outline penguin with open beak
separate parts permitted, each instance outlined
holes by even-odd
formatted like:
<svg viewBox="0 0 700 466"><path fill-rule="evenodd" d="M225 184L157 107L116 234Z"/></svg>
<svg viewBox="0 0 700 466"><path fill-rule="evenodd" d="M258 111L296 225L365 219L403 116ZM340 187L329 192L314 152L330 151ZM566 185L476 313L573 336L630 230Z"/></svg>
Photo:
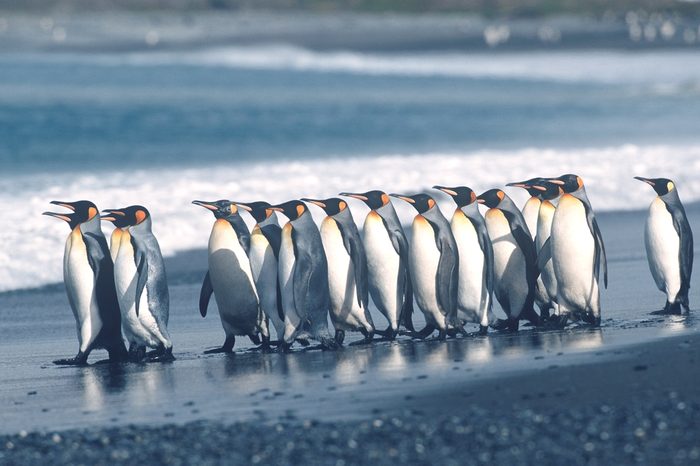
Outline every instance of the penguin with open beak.
<svg viewBox="0 0 700 466"><path fill-rule="evenodd" d="M409 265L409 244L396 212L387 194L379 190L372 190L364 193L341 193L339 195L361 200L371 209L365 219L363 229L363 240L367 261L367 272L369 293L376 307L386 318L389 324L386 330L374 330L377 333L392 341L398 334L401 324L411 332L415 331L412 321L413 305L413 293Z"/></svg>
<svg viewBox="0 0 700 466"><path fill-rule="evenodd" d="M486 335L492 312L492 307L494 280L494 271L493 249L483 217L479 211L475 193L470 188L462 186L454 187L434 186L433 188L441 191L449 195L457 205L450 223L451 229L456 242L459 255L458 314L461 321L480 324L480 334Z"/></svg>
<svg viewBox="0 0 700 466"><path fill-rule="evenodd" d="M298 200L292 200L272 206L273 210L284 214L289 220L282 229L279 259L278 277L280 284L285 322L285 331L279 349L287 352L296 338L309 336L320 342L322 349L338 349L339 345L328 331L328 315L330 304L328 280L328 265L320 233L310 213L304 203Z"/></svg>
<svg viewBox="0 0 700 466"><path fill-rule="evenodd" d="M86 365L92 349L101 348L108 350L110 362L120 362L126 360L127 352L122 339L120 315L114 280L114 269L105 237L101 229L99 211L93 202L83 200L75 202L54 201L50 203L69 209L70 213L43 212L43 214L66 222L71 230L66 240L63 266L65 287L76 322L79 350L74 358L53 361L58 365Z"/></svg>
<svg viewBox="0 0 700 466"><path fill-rule="evenodd" d="M645 227L645 243L648 262L653 278L659 289L666 294L666 302L662 310L653 312L655 314L680 314L683 307L687 313L689 309L689 291L692 272L694 255L692 230L689 223L675 183L671 179L661 178L650 178L636 177L634 178L650 185L657 194L650 206Z"/></svg>
<svg viewBox="0 0 700 466"><path fill-rule="evenodd" d="M602 268L604 284L607 289L607 262L602 235L586 192L583 179L575 174L567 174L547 180L559 186L562 193L552 220L551 235L540 251L538 263L542 264L551 257L557 281L557 302L559 306L559 326L565 325L570 318L579 319L596 326L600 326L601 318L600 295L599 281Z"/></svg>
<svg viewBox="0 0 700 466"><path fill-rule="evenodd" d="M409 260L412 282L416 300L425 317L426 325L424 329L413 334L420 338L427 338L435 329L439 329L439 338L444 340L449 330L462 330L457 314L459 259L457 244L451 230L450 225L438 208L437 204L431 196L422 193L413 195L389 194L412 205L418 213L412 223L412 233L409 250Z"/></svg>
<svg viewBox="0 0 700 466"><path fill-rule="evenodd" d="M102 220L123 224L119 247L116 255L114 279L118 293L124 331L130 344L129 355L132 361L165 362L175 360L172 353L173 345L168 331L169 309L169 293L164 261L158 242L152 231L151 213L142 205L134 205L125 208L109 210ZM146 348L155 348L147 354Z"/></svg>
<svg viewBox="0 0 700 466"><path fill-rule="evenodd" d="M520 319L526 319L535 325L539 325L539 317L534 310L535 288L538 274L537 265L537 256L531 234L519 209L505 192L499 189L491 189L477 197L477 201L488 208L485 217L486 226L493 245L494 255L495 295L508 318L508 320L495 322L494 327L500 330L507 328L511 331L518 331Z"/></svg>
<svg viewBox="0 0 700 466"><path fill-rule="evenodd" d="M213 225L208 244L208 261L209 269L204 279L200 294L200 313L205 318L212 293L216 300L220 318L226 337L222 347L205 351L206 355L220 352L231 353L235 344L236 335L246 335L256 344L260 344L259 332L263 338L263 350L269 349L269 335L261 309L248 254L250 250L250 234L245 223L239 214L237 205L228 200L208 201L195 200L191 202L210 211L216 219Z"/></svg>
<svg viewBox="0 0 700 466"><path fill-rule="evenodd" d="M303 198L300 200L321 207L327 215L321 224L320 233L328 264L328 274L330 301L330 316L335 329L335 336L337 343L342 345L346 331L360 331L365 338L358 343L368 343L373 340L374 326L368 308L368 285L367 262L364 248L359 232L346 202L340 198L318 199Z"/></svg>

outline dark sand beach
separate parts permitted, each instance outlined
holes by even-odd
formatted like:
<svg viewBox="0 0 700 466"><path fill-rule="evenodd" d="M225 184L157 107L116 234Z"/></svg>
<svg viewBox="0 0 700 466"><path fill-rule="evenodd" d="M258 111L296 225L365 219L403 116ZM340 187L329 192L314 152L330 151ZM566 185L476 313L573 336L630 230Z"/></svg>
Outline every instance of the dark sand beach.
<svg viewBox="0 0 700 466"><path fill-rule="evenodd" d="M97 365L81 368L52 366L51 360L74 352L74 323L61 285L0 294L0 311L4 324L0 329L0 402L2 406L0 461L8 464L223 463L299 464L410 463L414 464L513 463L562 464L659 463L687 464L700 461L700 444L697 439L699 400L700 323L696 315L667 317L649 315L664 300L653 284L647 267L643 244L644 212L611 212L598 215L609 253L610 289L605 293L602 328L574 327L553 332L525 328L517 334L492 333L487 337L467 337L444 342L407 339L346 348L336 352L298 350L291 354L260 354L243 340L235 355L202 355L204 349L220 345L224 337L215 311L202 320L195 305L206 260L205 251L192 251L169 260L172 305L171 326L177 361L167 364ZM687 208L692 225L698 223L700 208L693 204ZM691 304L699 302L698 288L692 287ZM91 363L106 355L95 351Z"/></svg>

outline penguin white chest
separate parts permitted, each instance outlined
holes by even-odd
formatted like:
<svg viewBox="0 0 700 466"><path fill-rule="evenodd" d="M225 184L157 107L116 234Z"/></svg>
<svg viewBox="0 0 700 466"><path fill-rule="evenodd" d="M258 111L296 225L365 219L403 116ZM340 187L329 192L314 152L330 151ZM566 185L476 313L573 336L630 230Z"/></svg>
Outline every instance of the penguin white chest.
<svg viewBox="0 0 700 466"><path fill-rule="evenodd" d="M479 243L477 232L469 218L459 208L453 216L451 222L451 228L457 244L459 256L458 302L460 310L474 315L470 317L475 317L481 303L484 269L484 256Z"/></svg>
<svg viewBox="0 0 700 466"><path fill-rule="evenodd" d="M534 241L537 233L537 226L539 211L541 203L540 199L534 197L530 197L522 209L522 213L529 231Z"/></svg>
<svg viewBox="0 0 700 466"><path fill-rule="evenodd" d="M330 217L326 217L322 223L320 233L328 264L329 291L331 302L331 311L337 316L343 313L343 311L353 308L353 303L356 303L356 291L354 271L354 266L348 253L344 245L342 234L336 221Z"/></svg>
<svg viewBox="0 0 700 466"><path fill-rule="evenodd" d="M365 249L367 257L368 275L368 281L373 300L378 308L389 320L395 328L398 324L398 318L403 299L399 294L400 257L393 245L390 237L382 218L374 210L367 215L363 228Z"/></svg>
<svg viewBox="0 0 700 466"><path fill-rule="evenodd" d="M681 281L679 255L680 243L680 238L673 224L673 219L663 200L657 197L650 206L645 229L645 240L648 262L653 277L659 289L667 294L669 302L675 302L677 294L680 290Z"/></svg>
<svg viewBox="0 0 700 466"><path fill-rule="evenodd" d="M409 259L416 300L424 314L441 315L437 300L436 280L440 254L436 244L435 235L432 225L422 216L418 215L414 220L412 226L412 235Z"/></svg>

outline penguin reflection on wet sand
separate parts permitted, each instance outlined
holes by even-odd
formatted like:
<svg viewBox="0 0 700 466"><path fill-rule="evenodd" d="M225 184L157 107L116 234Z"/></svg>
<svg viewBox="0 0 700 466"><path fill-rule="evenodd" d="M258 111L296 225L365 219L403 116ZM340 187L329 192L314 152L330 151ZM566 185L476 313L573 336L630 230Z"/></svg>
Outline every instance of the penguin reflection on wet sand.
<svg viewBox="0 0 700 466"><path fill-rule="evenodd" d="M129 357L131 361L169 361L173 360L171 339L167 328L169 317L169 293L164 263L159 245L151 229L151 217L149 211L143 206L136 205L118 209L108 209L102 219L114 223L119 216L126 225L122 229L119 248L116 254L114 279L118 295L124 332L130 344ZM146 355L146 348L155 349Z"/></svg>
<svg viewBox="0 0 700 466"><path fill-rule="evenodd" d="M509 183L505 186L522 188L526 190L530 196L524 205L521 211L532 238L535 243L536 251L539 251L538 240L538 221L540 212L543 202L542 195L546 188L536 185L546 181L542 178L533 178L525 181ZM545 286L542 276L540 275L537 280L536 286L535 301L540 311L540 315L542 319L546 320L555 308L555 302L556 296L550 297Z"/></svg>
<svg viewBox="0 0 700 466"><path fill-rule="evenodd" d="M239 208L250 213L256 222L250 236L250 248L248 252L252 273L262 310L276 331L277 339L277 344L282 340L284 332L284 316L278 278L278 263L281 238L281 232L276 213L268 202L258 201L245 203L233 201Z"/></svg>
<svg viewBox="0 0 700 466"><path fill-rule="evenodd" d="M653 314L681 314L682 308L689 312L689 300L688 296L692 271L694 255L693 244L693 234L675 184L672 180L664 178L652 178L634 177L650 185L658 195L651 203L645 227L645 243L648 262L653 278L659 289L666 294L666 303L662 310L653 312Z"/></svg>
<svg viewBox="0 0 700 466"><path fill-rule="evenodd" d="M285 321L285 331L279 349L287 352L296 338L309 336L320 342L323 349L337 349L339 346L328 330L328 312L330 305L328 278L328 266L322 241L319 231L304 203L298 200L292 200L270 208L282 213L290 219L282 229L282 239L280 247L278 277L280 284Z"/></svg>
<svg viewBox="0 0 700 466"><path fill-rule="evenodd" d="M604 283L607 289L607 263L603 239L585 190L583 179L575 174L568 174L547 180L561 187L562 194L552 220L551 236L541 249L537 263L542 264L551 257L557 281L557 301L559 308L559 326L565 325L569 318L579 319L596 326L600 325L601 317L599 280L601 267L603 269Z"/></svg>
<svg viewBox="0 0 700 466"><path fill-rule="evenodd" d="M493 266L493 250L484 219L479 211L475 193L468 187L452 187L434 186L434 188L450 195L457 205L451 220L451 228L458 247L459 259L458 313L460 320L480 324L480 334L486 334L492 313L492 306L494 279Z"/></svg>
<svg viewBox="0 0 700 466"><path fill-rule="evenodd" d="M351 197L363 201L371 209L365 219L363 229L363 242L366 254L369 292L376 307L388 320L389 325L385 331L375 330L376 333L393 340L398 334L401 323L410 331L414 331L412 322L413 302L413 293L409 267L409 245L402 226L388 195L382 191L373 190L362 193L340 193L341 196Z"/></svg>
<svg viewBox="0 0 700 466"><path fill-rule="evenodd" d="M335 336L337 343L342 345L346 331L360 331L364 337L363 343L372 342L374 327L368 308L368 296L367 263L363 244L359 232L346 202L338 198L331 198L322 200L303 198L301 200L321 207L327 215L321 225L320 232L328 264L328 274L330 301L330 317L335 329Z"/></svg>
<svg viewBox="0 0 700 466"><path fill-rule="evenodd" d="M126 360L127 352L122 339L119 307L114 282L114 270L107 243L101 229L99 211L93 202L83 200L75 202L52 201L51 203L69 209L72 213L45 212L42 214L65 221L70 226L71 231L66 241L63 265L64 281L69 302L75 318L79 347L77 355L73 358L53 361L58 365L86 365L91 350L102 347L109 352L109 362L118 362Z"/></svg>
<svg viewBox="0 0 700 466"><path fill-rule="evenodd" d="M491 189L478 196L478 202L488 207L485 217L486 226L493 245L494 255L495 295L509 319L505 321L498 321L493 327L500 329L518 330L520 319L526 319L535 325L539 325L539 317L534 310L535 291L537 276L537 255L532 237L520 211L507 194L499 189Z"/></svg>
<svg viewBox="0 0 700 466"><path fill-rule="evenodd" d="M263 349L269 348L269 337L260 306L248 255L250 248L250 235L246 225L238 213L238 207L229 200L207 201L196 200L191 202L211 211L216 219L212 227L208 245L208 270L201 288L199 305L202 317L206 316L211 295L214 294L219 312L220 319L226 335L225 341L221 348L207 350L205 354L232 352L236 335L246 335L256 344L260 344L259 332L263 337Z"/></svg>
<svg viewBox="0 0 700 466"><path fill-rule="evenodd" d="M413 335L423 339L429 336L435 329L439 329L439 338L444 340L449 330L462 330L457 314L459 259L457 245L448 222L440 211L434 199L426 194L405 195L399 194L390 194L390 196L406 201L418 211L412 223L412 235L409 250L409 258L412 282L416 300L425 317L426 327Z"/></svg>

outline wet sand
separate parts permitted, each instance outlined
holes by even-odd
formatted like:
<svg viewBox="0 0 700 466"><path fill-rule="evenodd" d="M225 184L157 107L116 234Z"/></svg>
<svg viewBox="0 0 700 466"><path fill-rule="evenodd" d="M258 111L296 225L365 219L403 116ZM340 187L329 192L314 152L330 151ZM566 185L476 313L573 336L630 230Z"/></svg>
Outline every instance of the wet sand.
<svg viewBox="0 0 700 466"><path fill-rule="evenodd" d="M206 259L198 250L169 261L172 305L171 326L177 360L173 363L69 368L52 366L51 359L72 355L75 348L74 326L62 286L0 294L0 400L2 412L0 451L9 462L75 462L81 453L127 462L147 458L165 463L165 458L223 462L234 450L243 462L333 464L363 461L394 462L399 460L477 462L482 461L550 462L594 460L600 463L660 460L664 444L667 459L686 463L699 457L697 416L700 321L697 316L659 317L648 314L662 305L663 297L654 287L646 262L642 240L643 212L599 214L610 260L610 289L605 295L602 329L574 328L558 331L525 329L516 335L491 333L488 337L467 337L446 342L401 340L328 352L299 350L289 355L252 353L250 343L244 341L235 355L203 355L202 350L222 344L223 334L215 311L203 320L195 307ZM688 208L692 225L699 218L697 205ZM691 291L691 304L700 302L696 285ZM91 362L106 356L97 351ZM286 448L289 441L301 449Z"/></svg>

